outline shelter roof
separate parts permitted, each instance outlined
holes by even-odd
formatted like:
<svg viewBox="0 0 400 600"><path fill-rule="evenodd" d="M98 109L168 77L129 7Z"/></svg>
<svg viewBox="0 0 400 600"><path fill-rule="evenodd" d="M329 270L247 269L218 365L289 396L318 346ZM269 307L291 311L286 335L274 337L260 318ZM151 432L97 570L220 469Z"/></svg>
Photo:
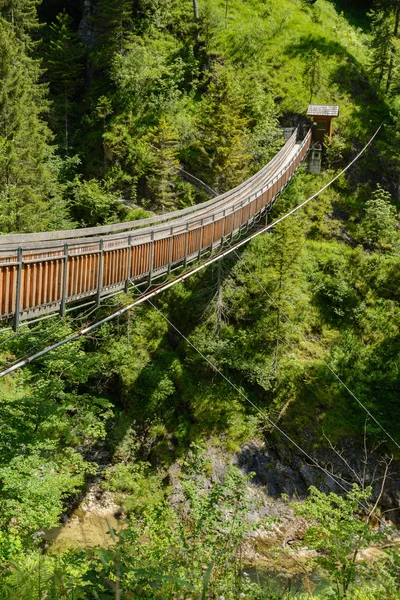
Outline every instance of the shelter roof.
<svg viewBox="0 0 400 600"><path fill-rule="evenodd" d="M321 105L309 104L307 114L309 116L326 116L337 117L339 114L339 105Z"/></svg>

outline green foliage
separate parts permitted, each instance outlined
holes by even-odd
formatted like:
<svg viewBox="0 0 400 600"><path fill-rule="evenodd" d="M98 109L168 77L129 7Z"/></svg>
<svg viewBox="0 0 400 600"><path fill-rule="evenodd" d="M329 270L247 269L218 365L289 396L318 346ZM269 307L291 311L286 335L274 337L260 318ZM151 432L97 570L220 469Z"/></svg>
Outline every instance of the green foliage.
<svg viewBox="0 0 400 600"><path fill-rule="evenodd" d="M83 474L90 470L78 453L66 451L63 458L64 465L51 459L43 460L43 455L34 452L26 455L20 455L11 460L6 466L0 467L1 491L2 497L0 502L1 510L1 526L10 526L12 531L25 535L33 531L54 526L57 522L62 509L62 500L74 492L83 484Z"/></svg>
<svg viewBox="0 0 400 600"><path fill-rule="evenodd" d="M0 231L4 233L30 231L63 226L64 209L61 197L61 190L52 161L52 151L49 145L50 132L41 119L41 115L46 109L45 90L38 82L40 72L39 63L26 55L23 42L18 39L11 24L0 17L0 122Z"/></svg>
<svg viewBox="0 0 400 600"><path fill-rule="evenodd" d="M309 90L310 98L310 103L312 103L313 97L319 93L321 87L322 81L322 57L318 50L314 48L311 52L307 59L304 71L304 76L307 86Z"/></svg>
<svg viewBox="0 0 400 600"><path fill-rule="evenodd" d="M361 226L361 230L364 240L368 243L379 249L391 248L398 238L397 231L397 213L395 208L391 202L391 195L378 184L377 189L372 193L371 198L365 203L365 215Z"/></svg>
<svg viewBox="0 0 400 600"><path fill-rule="evenodd" d="M99 0L97 10L93 18L94 23L97 35L94 47L94 58L97 68L110 68L115 53L122 54L126 48L133 27L131 2L124 0Z"/></svg>
<svg viewBox="0 0 400 600"><path fill-rule="evenodd" d="M124 210L121 200L116 194L107 190L103 184L94 179L82 182L77 179L73 188L73 195L69 204L71 212L74 218L83 227L87 227L116 222L123 216Z"/></svg>
<svg viewBox="0 0 400 600"><path fill-rule="evenodd" d="M51 572L61 571L64 580L77 598L93 597L87 595L87 586L100 597L112 598L117 590L121 595L138 594L146 598L172 598L175 594L189 591L199 597L226 595L230 598L238 597L241 593L250 598L259 598L260 587L243 577L240 550L247 534L254 527L245 519L251 503L247 497L247 480L233 467L228 468L224 482L207 485L205 476L206 462L203 452L193 448L184 464L181 478L183 501L173 507L165 502L159 502L147 507L141 518L132 518L117 536L111 531L115 544L107 549L96 548L85 552L72 552L53 564L46 558L43 562L42 593L62 590L61 585L51 576ZM7 589L7 578L0 586Z"/></svg>
<svg viewBox="0 0 400 600"><path fill-rule="evenodd" d="M400 8L397 2L377 2L377 10L372 10L370 14L372 23L371 58L370 70L372 74L376 76L379 85L386 84L384 86L386 94L392 91L393 83L398 66L399 58Z"/></svg>
<svg viewBox="0 0 400 600"><path fill-rule="evenodd" d="M23 46L29 50L33 49L35 45L33 42L32 35L35 31L39 29L39 24L37 14L37 7L41 0L2 0L0 7L0 15L4 20L9 22L12 26L13 33L20 42L22 42Z"/></svg>
<svg viewBox="0 0 400 600"><path fill-rule="evenodd" d="M43 528L56 525L62 512L64 499L83 486L85 474L95 473L98 465L86 461L83 456L88 449L106 437L105 425L112 416L112 406L109 401L94 394L83 395L78 393L78 388L86 379L91 357L85 355L78 344L58 351L42 365L47 374L23 374L11 380L2 380L0 384L0 432L0 521L2 530L11 530L26 537ZM22 343L29 344L41 342L37 332L29 339L25 339ZM68 331L66 326L61 334Z"/></svg>
<svg viewBox="0 0 400 600"><path fill-rule="evenodd" d="M246 178L250 156L247 145L246 127L249 121L244 115L244 100L232 74L228 70L224 70L216 75L216 82L210 83L209 94L204 98L200 111L199 128L199 143L196 149L200 158L199 173L213 188L220 192L226 191L234 187Z"/></svg>
<svg viewBox="0 0 400 600"><path fill-rule="evenodd" d="M71 143L77 125L75 113L80 114L76 104L77 95L83 84L83 58L84 48L78 37L77 33L72 30L72 19L65 11L57 15L56 22L51 25L49 35L50 37L45 55L45 66L47 70L47 76L51 83L50 99L52 103L50 115L50 121L54 130L63 132L62 145L68 156Z"/></svg>
<svg viewBox="0 0 400 600"><path fill-rule="evenodd" d="M191 200L190 191L188 200L179 198L178 188L177 173L180 166L178 158L178 137L177 132L173 125L164 118L161 118L159 124L155 127L149 130L143 140L148 149L148 172L146 180L149 197L154 199L156 204L156 208L164 212L173 209L177 209L192 204Z"/></svg>
<svg viewBox="0 0 400 600"><path fill-rule="evenodd" d="M107 472L103 488L118 493L117 498L120 498L121 505L128 513L141 514L158 506L163 500L169 490L162 488L161 475L157 474L151 474L150 463L137 462L128 464L118 464Z"/></svg>
<svg viewBox="0 0 400 600"><path fill-rule="evenodd" d="M397 84L398 68L397 2L375 7L370 33L358 28L369 24L365 16L359 21L350 2L340 14L331 1L199 0L197 17L189 0L100 0L93 15L87 2L83 14L77 2L41 3L42 28L37 27L36 0L6 0L0 3L0 229L3 233L67 227L65 199L72 217L79 225L91 226L151 216L142 207L165 211L198 202L203 197L180 181L177 170L182 166L222 192L234 186L271 159L283 144L280 125L292 125L310 101L340 104L341 114L335 125L339 133L326 147L326 164L332 171L348 160L383 119L388 125L358 167L295 217L251 243L246 250L224 260L219 272L210 268L156 300L164 313L243 393L302 444L321 445L324 431L334 441L345 435L359 441L365 417L324 365L325 359L394 436L399 417L399 272L397 216L391 200L396 194L399 148ZM263 433L270 444L280 445L278 434L168 325L156 310L142 307L84 340L62 348L0 383L0 567L5 574L0 583L1 598L66 598L114 597L121 591L150 598L172 597L173 593L202 597L276 599L281 593L260 588L241 575L240 547L249 531L247 481L232 467L223 483L211 481L210 462L200 453L192 453L180 479L183 502L170 502L167 469L184 461L189 443L212 439L224 452L237 452L243 443ZM90 459L100 446L110 453L103 486L117 496L132 517L113 547L50 557L33 548L33 532L56 525L67 502L98 469ZM343 590L358 571L370 574L371 585L353 583L349 599L397 597L398 561L395 552L382 571L355 565L351 558L370 535L359 517L353 518L357 493L344 499L315 492L305 508L315 520L308 544L330 552L319 556ZM35 326L1 347L4 364L54 339L69 335L78 325L130 300L119 297L93 316ZM330 172L317 178L301 173L279 199L273 217L290 209L329 180ZM369 423L367 432L377 441L381 433Z"/></svg>
<svg viewBox="0 0 400 600"><path fill-rule="evenodd" d="M321 552L315 560L329 574L336 587L336 596L339 600L346 597L349 589L355 581L357 573L361 570L362 564L358 559L359 552L380 538L380 534L374 534L367 520L355 516L361 506L367 507L367 501L371 494L371 487L361 491L355 483L351 489L344 498L333 493L325 494L314 487L310 487L310 496L306 503L296 505L296 513L315 523L308 528L305 537L305 541L309 547Z"/></svg>
<svg viewBox="0 0 400 600"><path fill-rule="evenodd" d="M3 569L5 570L10 563L15 560L19 558L23 546L20 538L11 533L0 531L0 573L2 574Z"/></svg>
<svg viewBox="0 0 400 600"><path fill-rule="evenodd" d="M385 78L387 77L390 63L390 55L392 47L392 29L393 25L391 17L387 10L377 10L370 13L373 34L371 40L370 45L371 49L370 68L371 73L377 78L379 85L383 84Z"/></svg>

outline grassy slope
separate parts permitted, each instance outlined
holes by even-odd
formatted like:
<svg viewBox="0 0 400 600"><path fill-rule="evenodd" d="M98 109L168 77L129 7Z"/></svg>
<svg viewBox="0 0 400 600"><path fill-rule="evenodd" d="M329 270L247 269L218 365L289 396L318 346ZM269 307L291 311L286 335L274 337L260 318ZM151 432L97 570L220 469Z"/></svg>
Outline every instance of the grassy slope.
<svg viewBox="0 0 400 600"><path fill-rule="evenodd" d="M334 440L343 435L362 436L364 415L327 373L318 356L322 353L389 427L394 427L398 412L394 399L396 388L396 327L400 317L397 291L387 295L399 266L395 257L365 254L361 248L351 249L337 238L344 223L332 217L332 204L357 216L361 205L351 182L346 181L288 223L283 244L290 262L280 301L299 329L282 324L278 377L272 367L274 358L276 309L246 271L247 266L275 298L279 287L279 236L264 236L248 246L242 262L226 261L223 276L224 321L219 339L216 333L216 270L211 268L157 300L174 323L260 406L274 418L282 412L283 427L304 442L304 432L314 430L312 441L321 442L323 428ZM54 398L62 427L71 431L70 408L51 391L54 384L65 385L72 405L85 407L74 428L80 433L65 443L73 448L80 436L91 445L103 434L103 414L99 413L96 435L88 435L85 421L94 410L86 396L105 396L114 403L108 439L115 452L115 462L136 463L139 454L164 466L185 453L188 443L216 435L232 449L254 433L254 418L249 407L172 331L168 331L162 317L144 307L132 317L105 327L97 339L87 341L85 355L76 360L71 346L61 353L53 353L12 380L19 393L36 378L40 381L34 392L39 405L54 411ZM365 77L367 35L355 28L353 15L349 20L338 15L329 1L318 0L319 24L314 22L311 10L303 9L300 0L230 1L229 27L223 27L224 2L219 1L219 27L214 48L245 77L272 91L282 116L305 111L309 99L303 76L307 54L315 46L323 56L324 84L314 101L340 103L342 113L335 126L344 140L349 154L370 134L386 109ZM319 178L301 174L277 204L277 213L300 201L331 176L324 172ZM44 415L41 429L46 438L53 436L64 452L64 441L54 422ZM374 177L380 177L373 152L359 168L365 173L367 163ZM49 400L40 387L45 374L48 379ZM14 351L21 356L28 349L22 345ZM39 438L33 426L28 440ZM135 422L142 440L136 439ZM136 452L142 442L146 449Z"/></svg>
<svg viewBox="0 0 400 600"><path fill-rule="evenodd" d="M363 106L364 111L368 109L365 99L374 97L374 92L365 81L365 90L352 87L360 84L365 75L368 35L359 27L353 26L354 19L337 13L332 3L325 0L318 0L314 10L305 8L299 0L275 0L266 4L255 0L247 3L232 2L229 17L229 26L218 35L218 45L230 54L233 61L239 64L251 76L255 73L272 90L279 104L281 113L305 113L309 99L309 91L305 86L304 72L308 55L315 48L322 56L322 80L320 89L313 98L314 103L339 103L341 108L341 116L335 126L339 128L351 118L356 120L358 129L369 129L365 124L368 120L359 113L359 107Z"/></svg>
<svg viewBox="0 0 400 600"><path fill-rule="evenodd" d="M322 427L336 440L343 435L358 437L365 415L340 386L331 381L325 367L316 360L315 354L321 354L337 363L337 369L343 368L347 379L383 422L386 423L385 392L379 393L368 370L371 358L392 334L396 318L389 318L387 327L383 327L382 317L386 312L398 314L398 306L390 300L382 299L374 286L362 281L364 268L370 262L360 249L354 251L344 244L330 238L342 228L342 222L322 217L332 211L332 202L359 217L368 192L360 197L349 181L342 186L330 192L320 211L317 240L304 242L306 249L303 253L303 286L308 307L301 315L300 326L306 338L294 348L294 366L298 360L307 366L296 384L298 388L287 414L287 425L295 434L316 425L322 434ZM345 140L348 156L368 138L383 119L388 118L388 108L368 80L366 73L368 58L368 21L360 11L338 14L331 2L319 0L314 11L304 8L300 1L278 0L266 4L255 1L244 3L232 2L228 26L219 33L216 49L227 51L232 61L251 79L257 79L273 92L282 115L305 112L309 99L304 74L308 53L315 47L322 56L323 78L321 88L312 100L317 103L339 103L341 116L335 123L335 129ZM359 295L358 316L331 319L331 313L342 310L329 305L331 299L324 297L325 306L318 305L313 278L322 276L331 260L338 265L337 280L352 289L363 288ZM360 370L353 371L345 359L343 365L335 355L344 356L350 336L354 336L354 350L362 356ZM379 159L372 151L359 166L364 178L377 177ZM317 352L309 352L307 338L315 325L324 344L317 344ZM319 187L319 178L310 178L303 183L302 198ZM305 230L309 233L312 227L307 218L313 221L318 210L314 204L303 217ZM254 243L247 252L250 262L252 253L261 251ZM270 401L282 407L288 396ZM385 273L385 258L379 257L380 267ZM301 376L310 381L304 387L301 383ZM315 271L311 281L307 282L310 271ZM268 368L268 361L264 361L264 369Z"/></svg>

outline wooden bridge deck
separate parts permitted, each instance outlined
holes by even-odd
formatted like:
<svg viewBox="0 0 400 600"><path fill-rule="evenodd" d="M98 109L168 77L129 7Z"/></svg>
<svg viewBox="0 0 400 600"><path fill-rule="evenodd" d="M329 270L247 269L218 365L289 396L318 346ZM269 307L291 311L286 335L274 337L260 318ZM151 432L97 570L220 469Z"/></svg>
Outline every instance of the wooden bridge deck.
<svg viewBox="0 0 400 600"><path fill-rule="evenodd" d="M188 262L201 257L204 252L211 250L252 224L265 212L301 164L310 146L311 132L299 143L296 130L280 152L258 173L234 189L200 205L148 219L102 227L32 234L0 235L0 321L11 321L15 329L21 320L35 318L46 313L59 312L64 315L68 304L91 296L99 302L101 298L128 287L130 282L146 279L150 282L158 274L169 272L177 265L187 266Z"/></svg>

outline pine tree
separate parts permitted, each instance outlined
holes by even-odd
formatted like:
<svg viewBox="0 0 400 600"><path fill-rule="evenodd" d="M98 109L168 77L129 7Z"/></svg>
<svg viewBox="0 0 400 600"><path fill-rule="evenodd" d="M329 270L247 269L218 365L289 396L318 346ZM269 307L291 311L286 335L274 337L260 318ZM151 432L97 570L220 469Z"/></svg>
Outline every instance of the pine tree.
<svg viewBox="0 0 400 600"><path fill-rule="evenodd" d="M218 77L216 82L211 83L208 94L204 99L199 119L199 141L197 145L198 157L196 155L196 165L201 179L219 192L227 191L244 180L248 174L249 168L250 154L248 150L247 118L243 116L244 110L244 100L236 86L232 74L225 70ZM191 171L196 171L195 164Z"/></svg>
<svg viewBox="0 0 400 600"><path fill-rule="evenodd" d="M371 11L372 29L373 34L371 39L370 46L371 51L370 66L369 70L377 79L377 80L381 86L384 78L387 74L390 61L390 52L392 40L391 27L390 19L386 11Z"/></svg>
<svg viewBox="0 0 400 600"><path fill-rule="evenodd" d="M377 189L372 193L371 198L365 203L365 216L361 226L361 230L364 240L378 248L390 247L396 239L397 235L397 217L396 210L392 203L391 195L378 184Z"/></svg>
<svg viewBox="0 0 400 600"><path fill-rule="evenodd" d="M0 0L0 17L9 22L12 28L12 31L19 40L24 43L26 49L31 50L35 45L32 40L31 33L39 28L39 24L37 14L37 7L41 2L41 0Z"/></svg>
<svg viewBox="0 0 400 600"><path fill-rule="evenodd" d="M388 74L386 86L386 93L389 93L392 83L397 56L396 45L396 39L397 41L399 36L400 22L400 0L394 0L392 9L393 13L393 18L394 22L393 29L393 39L390 51L390 58L388 70Z"/></svg>
<svg viewBox="0 0 400 600"><path fill-rule="evenodd" d="M376 3L376 8L369 13L372 19L372 37L370 45L371 50L370 67L370 72L376 76L380 85L384 85L386 94L388 94L392 88L398 60L398 51L400 32L400 0L381 0Z"/></svg>
<svg viewBox="0 0 400 600"><path fill-rule="evenodd" d="M305 68L303 74L309 90L310 98L310 103L312 103L313 98L314 94L318 94L321 86L322 81L322 77L321 54L314 48L311 52L307 58Z"/></svg>
<svg viewBox="0 0 400 600"><path fill-rule="evenodd" d="M129 0L99 0L95 20L95 25L97 32L97 41L94 53L94 60L97 67L109 69L111 65L112 59L115 53L123 53L131 36L133 26L132 13L132 2Z"/></svg>
<svg viewBox="0 0 400 600"><path fill-rule="evenodd" d="M275 346L273 364L275 375L278 370L279 358L281 342L285 337L285 315L291 315L295 306L299 291L297 285L300 278L300 269L301 251L304 244L304 233L300 218L296 217L290 221L286 219L274 229L269 254L270 265L273 267L271 273L271 292L276 303L275 312L276 310L275 326L270 329L274 332Z"/></svg>
<svg viewBox="0 0 400 600"><path fill-rule="evenodd" d="M150 152L150 174L147 179L147 185L150 197L156 201L157 207L164 211L173 208L177 198L176 181L177 183L177 170L180 165L177 154L178 137L174 128L168 120L163 117L157 126L151 129L145 138L147 144Z"/></svg>
<svg viewBox="0 0 400 600"><path fill-rule="evenodd" d="M38 62L28 57L24 51L25 45L17 37L12 24L0 18L0 203L0 231L4 233L13 232L32 231L62 226L62 215L55 165L51 158L51 149L49 145L50 133L41 116L46 109L45 88L38 84L40 69Z"/></svg>
<svg viewBox="0 0 400 600"><path fill-rule="evenodd" d="M78 109L75 102L77 92L83 85L83 65L82 61L84 50L78 36L72 29L72 18L64 11L57 16L56 22L50 26L50 39L45 55L46 59L45 64L50 82L50 98L53 102L51 112L54 123L54 128L63 142L66 156L69 152L71 132L73 129L74 117Z"/></svg>

